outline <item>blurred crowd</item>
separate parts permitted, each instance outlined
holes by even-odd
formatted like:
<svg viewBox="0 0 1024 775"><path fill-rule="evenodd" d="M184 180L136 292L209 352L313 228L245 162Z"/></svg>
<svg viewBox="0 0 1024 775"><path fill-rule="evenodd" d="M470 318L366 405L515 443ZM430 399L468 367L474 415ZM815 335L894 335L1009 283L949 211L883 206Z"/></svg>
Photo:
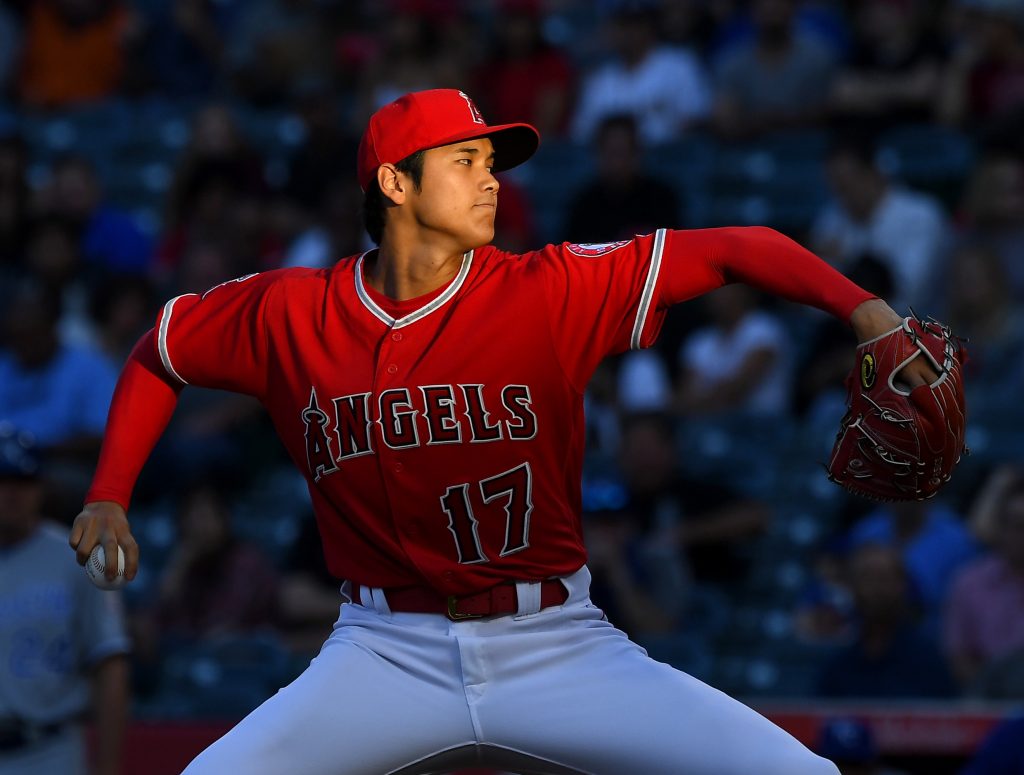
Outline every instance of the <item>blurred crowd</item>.
<svg viewBox="0 0 1024 775"><path fill-rule="evenodd" d="M369 114L404 91L456 87L473 96L489 123L529 121L542 131L542 150L525 168L503 175L495 244L519 253L552 241L607 242L660 228L763 224L785 231L898 309L938 317L969 341L970 456L939 499L900 506L855 501L827 482L821 469L843 408L853 337L839 322L734 285L673 310L655 348L606 361L587 391L588 455L583 495L595 601L653 653L735 693L833 697L1024 698L1024 447L1024 273L1024 0L380 0L2 0L0 9L0 422L30 436L43 456L41 513L68 525L89 483L119 367L166 299L280 265L322 267L372 246L362 228L354 151ZM216 687L187 654L279 665L283 681L315 653L337 614L338 582L327 574L300 477L293 473L260 407L247 398L190 388L138 484L132 520L142 548L142 573L126 595L136 698L155 713L192 712L178 686ZM243 711L274 687L262 685L217 696Z"/></svg>

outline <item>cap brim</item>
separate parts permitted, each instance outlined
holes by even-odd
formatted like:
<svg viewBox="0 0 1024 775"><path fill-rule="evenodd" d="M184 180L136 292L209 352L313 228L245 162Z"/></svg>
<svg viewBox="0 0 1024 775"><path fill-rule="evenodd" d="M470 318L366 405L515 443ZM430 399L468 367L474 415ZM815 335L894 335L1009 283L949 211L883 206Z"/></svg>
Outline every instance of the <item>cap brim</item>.
<svg viewBox="0 0 1024 775"><path fill-rule="evenodd" d="M513 168L525 162L536 152L540 142L539 132L531 125L523 123L510 124L482 127L479 132L462 133L442 140L431 146L433 148L446 146L462 141L487 137L491 139L495 152L494 172L502 172Z"/></svg>

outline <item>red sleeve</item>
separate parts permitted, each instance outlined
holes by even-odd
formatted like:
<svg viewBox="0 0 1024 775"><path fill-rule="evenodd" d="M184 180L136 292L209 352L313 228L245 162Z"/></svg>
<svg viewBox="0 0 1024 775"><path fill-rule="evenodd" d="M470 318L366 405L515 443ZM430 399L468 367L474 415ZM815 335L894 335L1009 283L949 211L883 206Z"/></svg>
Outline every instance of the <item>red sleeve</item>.
<svg viewBox="0 0 1024 775"><path fill-rule="evenodd" d="M145 462L168 423L176 405L181 385L166 373L157 352L155 331L151 329L139 340L124 367L112 398L99 460L92 485L84 502L114 501L127 510L134 485Z"/></svg>
<svg viewBox="0 0 1024 775"><path fill-rule="evenodd" d="M847 323L854 309L861 303L876 296L861 288L798 243L772 229L764 227L731 227L668 232L659 287L659 307L664 308L708 292L727 283L741 282L789 300L819 308Z"/></svg>
<svg viewBox="0 0 1024 775"><path fill-rule="evenodd" d="M660 229L656 234L611 243L551 245L531 256L541 277L547 302L544 307L559 360L576 388L582 390L599 362L608 354L649 346L655 340L665 315L652 303L666 232Z"/></svg>
<svg viewBox="0 0 1024 775"><path fill-rule="evenodd" d="M242 393L259 397L265 391L268 373L267 308L274 282L284 269L239 278L215 286L201 295L187 294L167 301L158 317L156 331L159 356L167 372L182 383Z"/></svg>

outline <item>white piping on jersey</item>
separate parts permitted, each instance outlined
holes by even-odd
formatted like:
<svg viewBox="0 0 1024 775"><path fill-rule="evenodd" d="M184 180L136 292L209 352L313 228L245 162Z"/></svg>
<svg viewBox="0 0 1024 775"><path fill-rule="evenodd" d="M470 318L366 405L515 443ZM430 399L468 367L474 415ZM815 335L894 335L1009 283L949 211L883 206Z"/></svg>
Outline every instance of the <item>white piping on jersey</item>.
<svg viewBox="0 0 1024 775"><path fill-rule="evenodd" d="M186 296L193 296L198 294L183 294L171 299L165 304L158 335L158 349L161 360L167 372L185 385L189 384L175 370L170 358L167 346L167 336L169 323L173 312L173 307L177 300Z"/></svg>
<svg viewBox="0 0 1024 775"><path fill-rule="evenodd" d="M355 281L357 294L360 300L369 311L389 327L395 329L403 327L415 322L430 314L442 306L457 293L464 281L470 269L474 251L471 250L463 255L462 265L458 274L443 293L419 309L397 320L388 315L372 298L366 290L363 280L363 270L364 258L370 251L361 255L357 261L355 269Z"/></svg>
<svg viewBox="0 0 1024 775"><path fill-rule="evenodd" d="M641 349L641 338L653 297L659 274L666 237L666 229L658 229L655 235L647 278L641 296L637 314L632 333L630 347L633 350Z"/></svg>

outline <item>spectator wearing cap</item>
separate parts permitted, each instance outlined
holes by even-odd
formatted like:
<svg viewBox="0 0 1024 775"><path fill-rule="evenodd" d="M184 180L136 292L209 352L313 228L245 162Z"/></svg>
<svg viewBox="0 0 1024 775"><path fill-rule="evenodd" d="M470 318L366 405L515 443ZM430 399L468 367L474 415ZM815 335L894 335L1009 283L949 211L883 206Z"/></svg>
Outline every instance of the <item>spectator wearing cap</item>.
<svg viewBox="0 0 1024 775"><path fill-rule="evenodd" d="M117 775L120 771L121 745L128 708L128 641L118 592L102 591L92 585L67 549L67 529L43 519L39 453L30 436L0 421L0 775ZM82 723L90 715L95 732L94 761L88 766Z"/></svg>

